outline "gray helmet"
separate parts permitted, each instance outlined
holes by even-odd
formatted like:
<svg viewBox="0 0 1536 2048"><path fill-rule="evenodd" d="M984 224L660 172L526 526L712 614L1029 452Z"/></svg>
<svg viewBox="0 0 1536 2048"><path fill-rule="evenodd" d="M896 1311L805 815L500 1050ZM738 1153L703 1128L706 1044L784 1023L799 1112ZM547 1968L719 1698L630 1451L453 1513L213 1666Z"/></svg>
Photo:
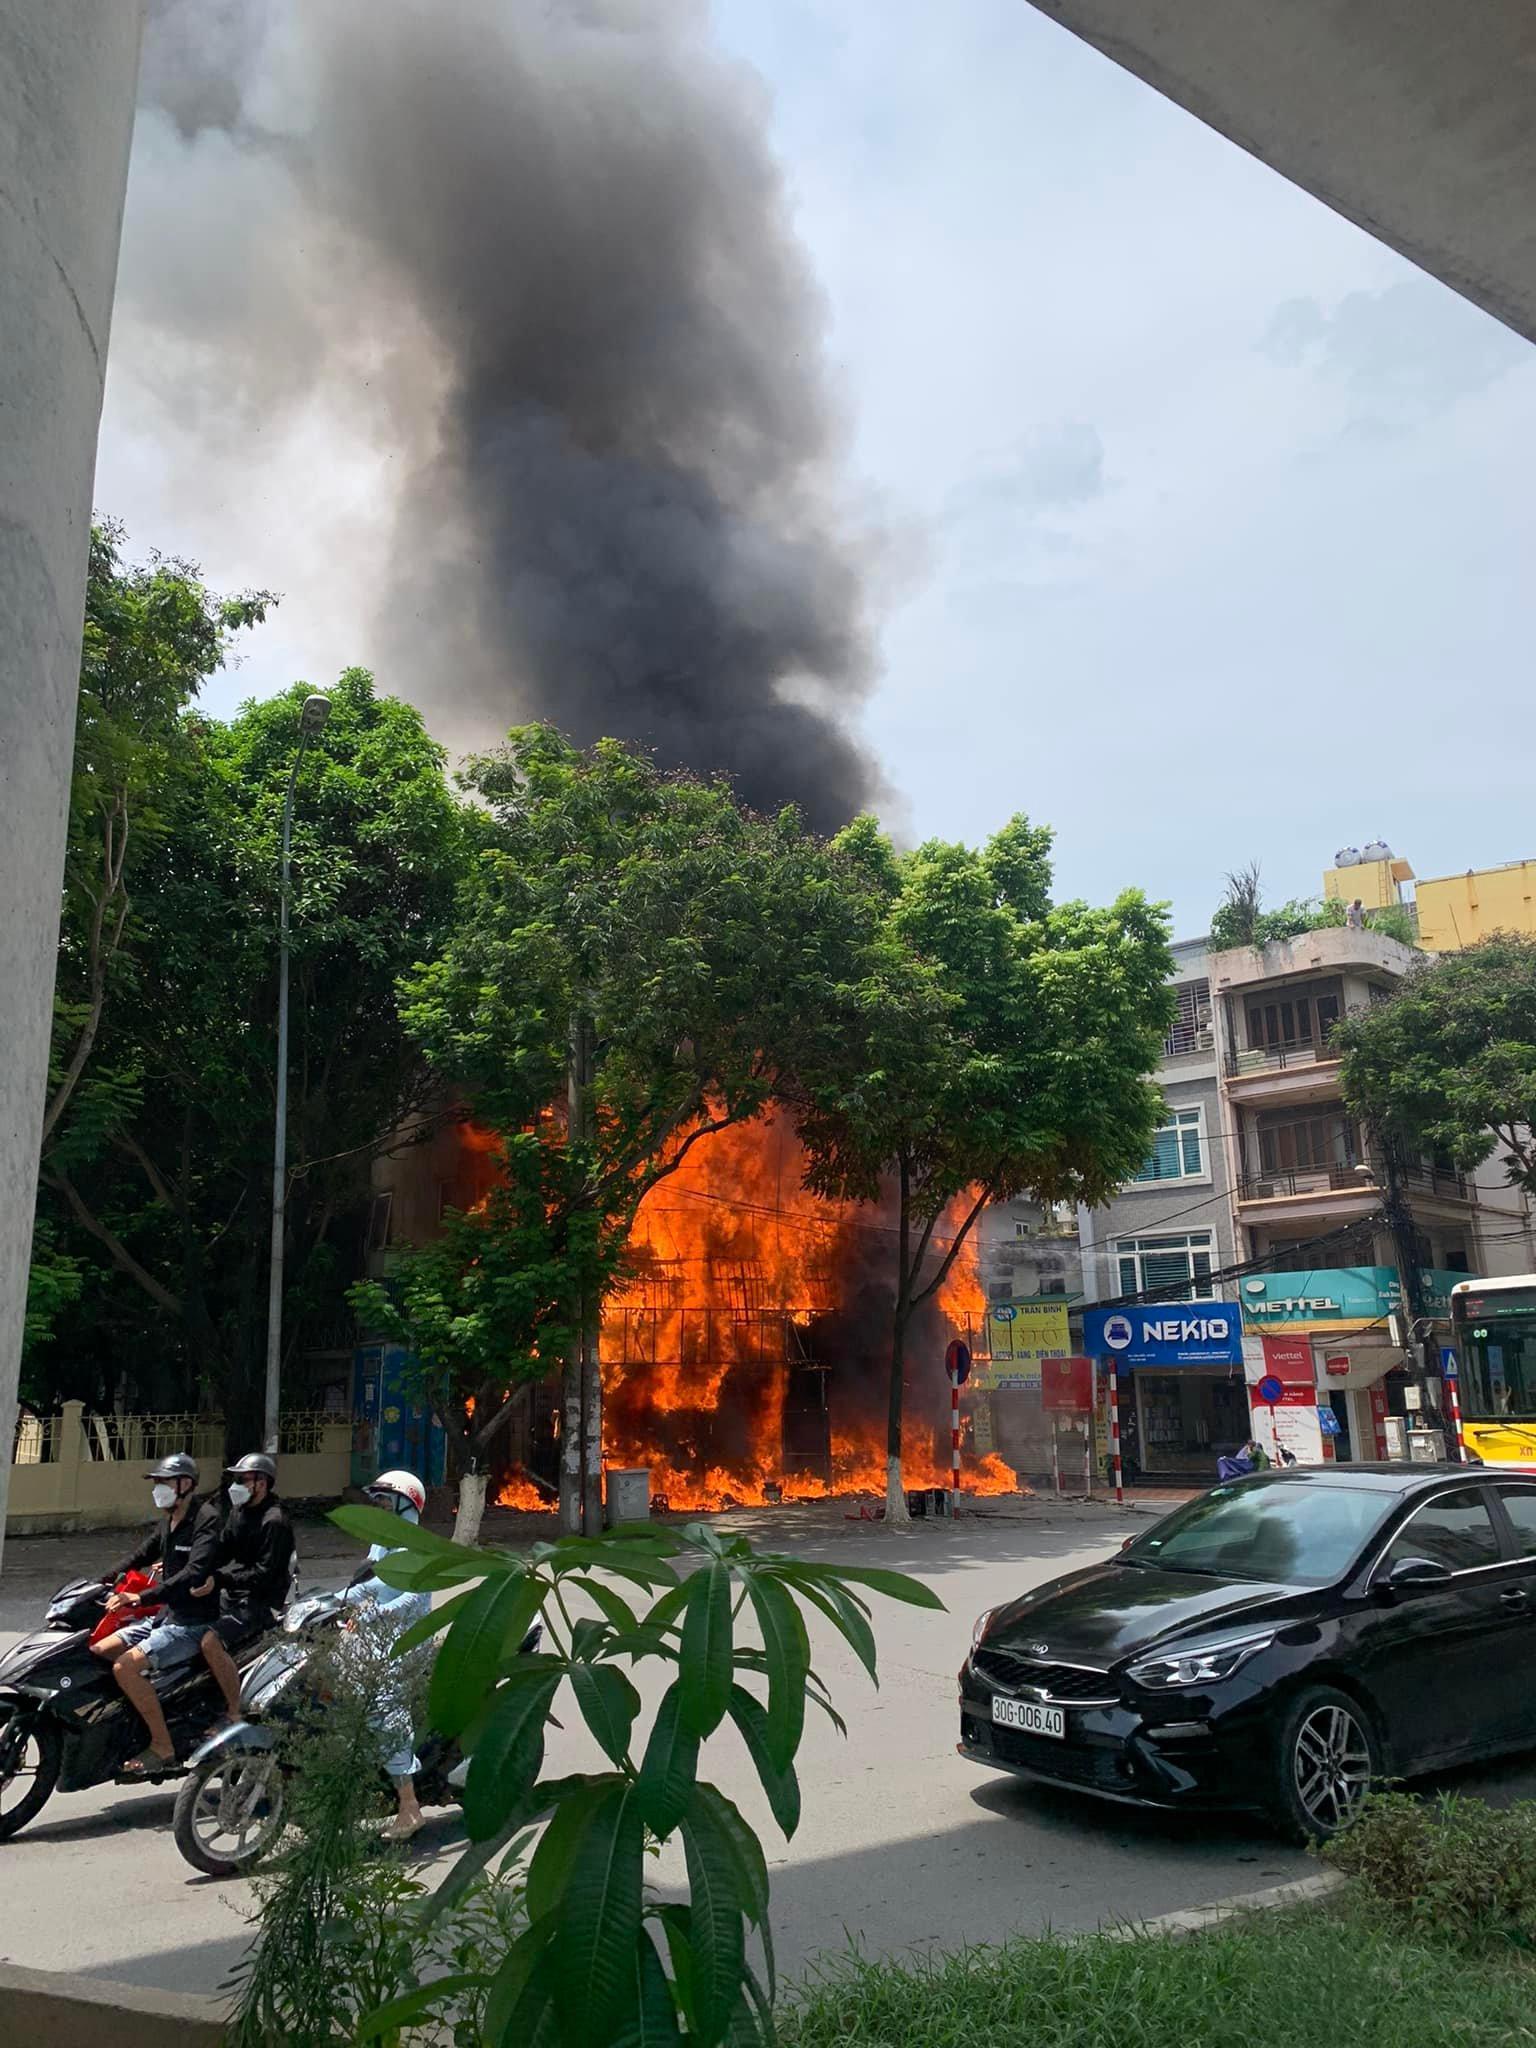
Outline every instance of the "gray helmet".
<svg viewBox="0 0 1536 2048"><path fill-rule="evenodd" d="M234 1464L225 1468L225 1478L240 1475L263 1476L274 1486L277 1475L277 1467L273 1458L264 1453L251 1453L243 1456Z"/></svg>
<svg viewBox="0 0 1536 2048"><path fill-rule="evenodd" d="M162 1458L155 1467L144 1475L147 1479L174 1481L190 1479L195 1485L199 1478L199 1467L196 1460L187 1452L178 1452Z"/></svg>

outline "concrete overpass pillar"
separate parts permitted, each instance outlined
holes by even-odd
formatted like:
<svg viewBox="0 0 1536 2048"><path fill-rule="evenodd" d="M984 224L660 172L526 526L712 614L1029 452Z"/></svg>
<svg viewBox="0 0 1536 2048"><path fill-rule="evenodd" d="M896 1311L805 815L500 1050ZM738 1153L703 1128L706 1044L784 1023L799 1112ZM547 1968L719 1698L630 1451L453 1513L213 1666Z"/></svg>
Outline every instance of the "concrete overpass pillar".
<svg viewBox="0 0 1536 2048"><path fill-rule="evenodd" d="M142 22L142 0L0 0L0 1537L8 1488L48 1050L97 435L129 153Z"/></svg>

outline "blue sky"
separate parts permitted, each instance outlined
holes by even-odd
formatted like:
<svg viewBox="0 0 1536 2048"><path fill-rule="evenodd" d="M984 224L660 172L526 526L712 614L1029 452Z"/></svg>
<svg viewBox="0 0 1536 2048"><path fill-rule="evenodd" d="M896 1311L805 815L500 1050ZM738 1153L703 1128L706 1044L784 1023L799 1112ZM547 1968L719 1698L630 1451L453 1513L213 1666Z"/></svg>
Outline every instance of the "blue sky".
<svg viewBox="0 0 1536 2048"><path fill-rule="evenodd" d="M847 486L878 543L872 575L882 670L863 727L900 802L890 820L912 835L982 836L1018 808L1056 825L1061 889L1099 898L1130 882L1173 901L1180 933L1202 930L1225 870L1257 857L1272 896L1314 892L1336 846L1383 836L1425 876L1535 853L1525 820L1536 747L1523 677L1533 623L1530 452L1536 426L1536 361L1531 348L1016 0L716 0L717 36L758 75L798 229L826 297L826 345L848 418ZM97 503L127 520L134 542L196 553L215 583L276 583L287 599L239 672L214 686L214 709L358 657L374 461L316 461L335 423L316 421L257 459L237 436L191 471L159 430L135 348L132 194L122 303L103 431Z"/></svg>

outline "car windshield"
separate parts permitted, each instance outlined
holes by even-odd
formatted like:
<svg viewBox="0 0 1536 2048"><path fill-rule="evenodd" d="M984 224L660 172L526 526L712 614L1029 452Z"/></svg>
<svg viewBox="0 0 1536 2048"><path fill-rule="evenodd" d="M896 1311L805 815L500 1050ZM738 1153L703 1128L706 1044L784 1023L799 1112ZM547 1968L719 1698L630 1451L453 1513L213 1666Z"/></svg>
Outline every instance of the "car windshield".
<svg viewBox="0 0 1536 2048"><path fill-rule="evenodd" d="M1168 1516L1121 1553L1125 1562L1169 1571L1310 1587L1328 1584L1340 1576L1393 1508L1395 1498L1376 1489L1338 1485L1315 1485L1259 1478L1221 1485Z"/></svg>

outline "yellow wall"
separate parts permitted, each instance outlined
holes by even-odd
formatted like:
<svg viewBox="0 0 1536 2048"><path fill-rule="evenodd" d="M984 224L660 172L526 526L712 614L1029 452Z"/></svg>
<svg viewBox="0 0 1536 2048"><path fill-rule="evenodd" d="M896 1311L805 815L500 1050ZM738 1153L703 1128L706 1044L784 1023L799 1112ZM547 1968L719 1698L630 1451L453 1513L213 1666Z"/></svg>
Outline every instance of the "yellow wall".
<svg viewBox="0 0 1536 2048"><path fill-rule="evenodd" d="M1382 859L1329 870L1324 874L1323 899L1351 904L1358 896L1365 911L1397 905L1401 901L1399 881L1412 878L1412 868L1402 859Z"/></svg>
<svg viewBox="0 0 1536 2048"><path fill-rule="evenodd" d="M1429 951L1455 951L1501 930L1536 935L1536 861L1523 861L1456 876L1422 881L1417 886L1420 943Z"/></svg>

